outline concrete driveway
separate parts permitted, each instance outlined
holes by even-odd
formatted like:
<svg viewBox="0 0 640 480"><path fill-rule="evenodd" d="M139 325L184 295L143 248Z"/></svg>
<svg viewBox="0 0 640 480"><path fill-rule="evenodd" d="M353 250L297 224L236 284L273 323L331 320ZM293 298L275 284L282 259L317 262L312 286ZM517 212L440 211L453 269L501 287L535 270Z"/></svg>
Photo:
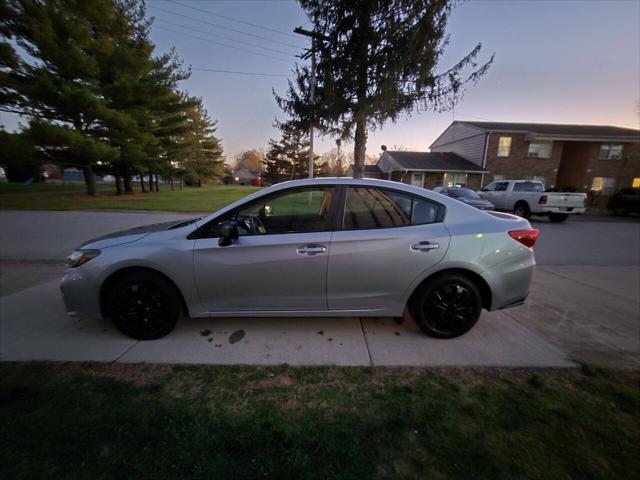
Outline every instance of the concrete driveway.
<svg viewBox="0 0 640 480"><path fill-rule="evenodd" d="M613 366L638 367L640 346L640 247L640 223L595 222L535 223L543 232L536 252L539 265L530 300L525 307L484 314L475 328L465 336L452 340L438 340L423 336L408 316L400 325L388 318L211 319L182 321L170 336L153 342L136 342L121 335L105 322L86 322L70 319L64 313L58 289L64 255L86 239L116 230L154 222L188 218L193 215L96 212L0 212L0 355L3 360L61 360L233 364L355 365L476 366L511 366L560 367L573 365L569 358Z"/></svg>
<svg viewBox="0 0 640 480"><path fill-rule="evenodd" d="M5 361L39 360L125 362L236 364L265 365L287 364L298 365L389 366L514 366L565 367L573 365L562 352L502 313L486 314L469 334L454 340L436 340L423 335L409 317L399 324L389 318L241 318L185 319L171 335L157 341L136 341L123 336L107 322L74 320L65 315L57 280L0 298L0 358Z"/></svg>

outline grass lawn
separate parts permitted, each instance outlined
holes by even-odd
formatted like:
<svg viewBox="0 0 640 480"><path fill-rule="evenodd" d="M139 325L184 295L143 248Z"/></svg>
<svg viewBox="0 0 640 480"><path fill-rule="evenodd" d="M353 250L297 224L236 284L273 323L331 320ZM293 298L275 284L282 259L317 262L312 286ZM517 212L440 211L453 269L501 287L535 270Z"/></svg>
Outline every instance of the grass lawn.
<svg viewBox="0 0 640 480"><path fill-rule="evenodd" d="M640 395L638 372L607 371L585 367L581 370L458 369L272 368L99 364L0 363L0 460L4 478L21 479L54 478L125 478L148 479L200 478L282 478L303 479L445 478L634 479L640 470Z"/></svg>
<svg viewBox="0 0 640 480"><path fill-rule="evenodd" d="M94 197L85 195L83 185L60 185L38 184L30 185L0 184L0 209L25 210L72 210L95 209L150 210L189 212L211 212L257 190L258 187L230 185L215 185L171 191L168 185L162 185L159 193L139 193L117 196L113 186L99 186L99 194Z"/></svg>

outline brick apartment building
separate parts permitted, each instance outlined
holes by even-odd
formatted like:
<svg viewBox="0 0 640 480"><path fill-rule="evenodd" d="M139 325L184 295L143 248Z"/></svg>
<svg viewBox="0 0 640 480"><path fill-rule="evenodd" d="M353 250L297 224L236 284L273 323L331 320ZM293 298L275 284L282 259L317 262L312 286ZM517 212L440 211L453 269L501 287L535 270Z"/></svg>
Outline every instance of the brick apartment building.
<svg viewBox="0 0 640 480"><path fill-rule="evenodd" d="M459 185L477 189L495 180L508 179L533 179L543 181L548 188L586 192L593 191L605 197L622 188L632 186L640 187L640 130L607 126L489 122L455 121L430 146L431 152L398 152L384 151L379 159L378 166L382 173L381 177L430 188L441 185Z"/></svg>

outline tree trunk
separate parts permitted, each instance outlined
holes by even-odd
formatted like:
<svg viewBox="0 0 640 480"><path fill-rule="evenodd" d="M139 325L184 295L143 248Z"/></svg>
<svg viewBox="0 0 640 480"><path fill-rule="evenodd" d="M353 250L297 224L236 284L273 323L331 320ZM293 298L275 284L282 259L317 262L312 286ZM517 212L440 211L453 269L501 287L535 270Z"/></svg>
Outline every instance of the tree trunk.
<svg viewBox="0 0 640 480"><path fill-rule="evenodd" d="M122 182L122 177L119 175L115 175L115 179L116 193L118 195L122 195L123 191Z"/></svg>
<svg viewBox="0 0 640 480"><path fill-rule="evenodd" d="M183 177L181 176L179 180L179 189L182 190L183 188Z"/></svg>
<svg viewBox="0 0 640 480"><path fill-rule="evenodd" d="M88 195L95 196L96 194L96 180L94 172L92 166L88 164L88 166L83 167L85 182L86 187Z"/></svg>
<svg viewBox="0 0 640 480"><path fill-rule="evenodd" d="M152 192L154 191L153 186L153 175L149 170L148 177L149 187L149 191Z"/></svg>
<svg viewBox="0 0 640 480"><path fill-rule="evenodd" d="M201 180L202 179L198 178L198 184L197 182L198 188L201 188L202 185Z"/></svg>
<svg viewBox="0 0 640 480"><path fill-rule="evenodd" d="M354 155L354 159L353 178L363 178L364 174L364 164L366 153L366 142L367 138L366 125L366 117L362 116L357 117L356 124L355 138Z"/></svg>
<svg viewBox="0 0 640 480"><path fill-rule="evenodd" d="M159 192L159 185L158 174L155 174L155 191L158 192Z"/></svg>
<svg viewBox="0 0 640 480"><path fill-rule="evenodd" d="M174 181L174 177L172 176L170 180L170 185L171 191L174 191L175 189Z"/></svg>
<svg viewBox="0 0 640 480"><path fill-rule="evenodd" d="M363 178L364 174L364 166L366 151L367 129L366 119L367 93L369 81L369 41L371 37L371 15L370 11L371 3L366 1L360 3L358 15L358 27L355 35L357 39L356 47L357 62L355 66L357 78L357 105L355 111L356 128L354 142L354 161L353 178Z"/></svg>
<svg viewBox="0 0 640 480"><path fill-rule="evenodd" d="M123 167L123 171L122 175L124 184L124 189L125 193L133 193L132 177L131 173L126 165Z"/></svg>
<svg viewBox="0 0 640 480"><path fill-rule="evenodd" d="M146 193L146 190L143 176L140 172L139 176L140 180L140 184L142 192L145 193Z"/></svg>

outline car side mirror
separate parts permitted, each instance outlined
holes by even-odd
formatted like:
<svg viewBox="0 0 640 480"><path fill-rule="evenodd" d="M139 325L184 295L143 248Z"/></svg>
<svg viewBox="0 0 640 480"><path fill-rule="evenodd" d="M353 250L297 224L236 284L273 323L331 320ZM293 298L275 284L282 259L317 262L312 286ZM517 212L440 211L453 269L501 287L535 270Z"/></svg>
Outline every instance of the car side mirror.
<svg viewBox="0 0 640 480"><path fill-rule="evenodd" d="M238 225L236 221L229 220L223 223L221 227L221 235L218 241L218 245L222 247L228 246L232 244L234 240L238 239L239 236L238 231Z"/></svg>

